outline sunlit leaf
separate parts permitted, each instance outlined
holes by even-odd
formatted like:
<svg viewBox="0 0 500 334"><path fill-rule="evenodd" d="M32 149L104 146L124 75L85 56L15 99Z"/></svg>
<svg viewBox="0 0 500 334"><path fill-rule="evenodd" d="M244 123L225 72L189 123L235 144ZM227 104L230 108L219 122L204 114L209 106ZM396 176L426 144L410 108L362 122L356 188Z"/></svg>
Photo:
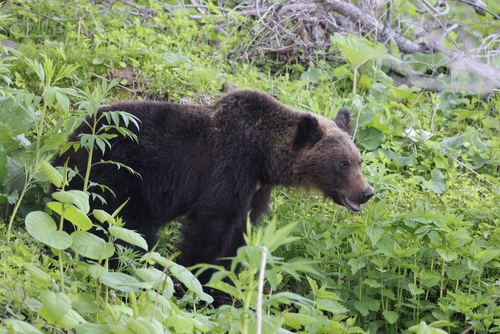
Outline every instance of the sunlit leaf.
<svg viewBox="0 0 500 334"><path fill-rule="evenodd" d="M436 250L440 257L446 262L450 262L454 260L458 257L458 254L452 250L450 249L437 248Z"/></svg>
<svg viewBox="0 0 500 334"><path fill-rule="evenodd" d="M128 275L124 273L116 272L108 272L99 278L100 282L114 289L124 292L129 292L133 290L136 292L140 292L137 286L141 283L137 279L132 276Z"/></svg>
<svg viewBox="0 0 500 334"><path fill-rule="evenodd" d="M146 334L164 334L165 332L160 323L156 320L150 321L145 319L141 317L138 317L127 322L127 327L135 333ZM182 332L177 332L180 333Z"/></svg>
<svg viewBox="0 0 500 334"><path fill-rule="evenodd" d="M192 333L194 329L194 323L192 318L190 318L180 315L175 315L170 317L169 317L167 321L167 325L168 327L172 328L174 333Z"/></svg>
<svg viewBox="0 0 500 334"><path fill-rule="evenodd" d="M83 231L76 231L71 234L71 238L73 241L71 248L76 252L90 259L98 260L101 259L106 259L112 256L115 252L115 246L107 242L101 238L91 233Z"/></svg>
<svg viewBox="0 0 500 334"><path fill-rule="evenodd" d="M41 166L42 170L52 184L59 188L63 185L64 178L52 165L45 161L41 161Z"/></svg>
<svg viewBox="0 0 500 334"><path fill-rule="evenodd" d="M71 246L72 240L70 236L66 232L58 230L56 224L50 215L40 211L35 211L28 214L25 223L28 233L37 240L53 248L60 250L64 250Z"/></svg>
<svg viewBox="0 0 500 334"><path fill-rule="evenodd" d="M312 324L318 322L318 320L314 318L307 315L297 313L293 313L285 312L281 314L285 319L285 324L297 330L301 328L304 325Z"/></svg>
<svg viewBox="0 0 500 334"><path fill-rule="evenodd" d="M35 279L39 281L47 286L52 286L52 280L51 276L44 271L40 269L34 265L29 263L24 263L23 265L31 276Z"/></svg>
<svg viewBox="0 0 500 334"><path fill-rule="evenodd" d="M20 320L14 319L3 319L3 322L7 325L8 333L25 334L41 334L44 332L42 332L30 324L26 322Z"/></svg>
<svg viewBox="0 0 500 334"><path fill-rule="evenodd" d="M266 314L262 316L262 320L261 329L262 334L275 334L280 327L282 326L285 321L285 318L280 316L271 316ZM249 333L256 333L257 326L257 322L252 322L249 327Z"/></svg>
<svg viewBox="0 0 500 334"><path fill-rule="evenodd" d="M86 192L78 190L69 190L65 191L60 191L52 193L52 197L58 201L62 203L75 205L82 213L87 214L90 210L89 200L89 196Z"/></svg>
<svg viewBox="0 0 500 334"><path fill-rule="evenodd" d="M350 35L343 35L336 33L331 38L332 45L333 43L340 47L346 57L348 62L357 67L366 62L373 59L390 59L394 61L400 61L388 53L385 46L381 43L376 44L366 39Z"/></svg>
<svg viewBox="0 0 500 334"><path fill-rule="evenodd" d="M90 333L97 334L109 334L110 332L110 326L106 324L85 323L78 325L75 328L77 334L86 334Z"/></svg>
<svg viewBox="0 0 500 334"><path fill-rule="evenodd" d="M66 294L62 293L56 293L48 290L40 291L40 300L46 308L54 317L59 318L68 313L71 307L71 303L70 299Z"/></svg>
<svg viewBox="0 0 500 334"><path fill-rule="evenodd" d="M115 237L128 243L132 245L137 246L147 251L148 251L148 245L146 241L143 237L143 236L136 232L125 228L114 226L110 226L108 229L109 233Z"/></svg>
<svg viewBox="0 0 500 334"><path fill-rule="evenodd" d="M320 298L315 302L317 307L322 310L330 312L333 314L339 314L346 313L348 310L339 302L335 300L330 299L326 299Z"/></svg>
<svg viewBox="0 0 500 334"><path fill-rule="evenodd" d="M57 202L50 202L46 204L49 208L69 221L78 227L82 230L89 230L92 226L92 222L89 217L73 205L67 205L64 207L63 203ZM63 206L64 208L64 215L63 212Z"/></svg>

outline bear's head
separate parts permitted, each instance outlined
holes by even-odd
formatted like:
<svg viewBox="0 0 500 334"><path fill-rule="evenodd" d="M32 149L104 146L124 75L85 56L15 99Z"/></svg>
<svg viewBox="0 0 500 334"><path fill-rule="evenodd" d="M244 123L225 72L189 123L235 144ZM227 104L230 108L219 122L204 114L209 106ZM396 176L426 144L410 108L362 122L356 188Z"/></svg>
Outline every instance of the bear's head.
<svg viewBox="0 0 500 334"><path fill-rule="evenodd" d="M375 193L364 178L361 172L362 159L357 148L349 136L350 110L342 108L333 121L314 114L304 113L300 115L293 144L293 150L296 155L296 161L293 173L293 184L321 190L326 196L332 199L337 203L355 211L361 210L361 205L367 202Z"/></svg>

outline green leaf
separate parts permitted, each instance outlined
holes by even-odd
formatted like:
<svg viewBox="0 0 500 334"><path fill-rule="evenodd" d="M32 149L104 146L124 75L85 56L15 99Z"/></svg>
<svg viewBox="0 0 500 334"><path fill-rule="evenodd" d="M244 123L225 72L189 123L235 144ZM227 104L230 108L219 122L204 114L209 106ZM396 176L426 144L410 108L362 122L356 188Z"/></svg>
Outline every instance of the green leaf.
<svg viewBox="0 0 500 334"><path fill-rule="evenodd" d="M331 312L333 314L339 314L346 313L348 310L341 304L338 301L330 299L326 299L320 298L315 302L318 309L325 311Z"/></svg>
<svg viewBox="0 0 500 334"><path fill-rule="evenodd" d="M479 135L475 134L476 135L471 136L470 141L474 146L477 151L482 152L486 152L490 150L490 147L482 141Z"/></svg>
<svg viewBox="0 0 500 334"><path fill-rule="evenodd" d="M458 116L460 120L466 119L473 116L480 114L480 112L476 111L469 110L463 109L456 109L451 111Z"/></svg>
<svg viewBox="0 0 500 334"><path fill-rule="evenodd" d="M457 265L451 266L446 269L447 277L452 280L459 280L464 278L471 273L471 271L468 267L467 263L464 262Z"/></svg>
<svg viewBox="0 0 500 334"><path fill-rule="evenodd" d="M307 315L298 313L290 313L286 312L281 314L285 319L285 320L284 324L296 330L300 329L302 326L317 323L319 320Z"/></svg>
<svg viewBox="0 0 500 334"><path fill-rule="evenodd" d="M104 274L108 273L107 269L100 265L96 264L97 265L88 265L88 269L89 273L92 278L97 279L104 275Z"/></svg>
<svg viewBox="0 0 500 334"><path fill-rule="evenodd" d="M272 316L266 314L262 316L262 334L275 334L278 329L282 326L285 320L285 318L284 317ZM250 324L248 331L250 333L256 333L257 325L255 321Z"/></svg>
<svg viewBox="0 0 500 334"><path fill-rule="evenodd" d="M417 325L412 326L407 330L412 333L423 334L447 334L448 332L443 330L439 328L434 328L433 324L427 325L425 321L422 321ZM453 326L453 324L452 324L447 321L446 320L447 325L445 326Z"/></svg>
<svg viewBox="0 0 500 334"><path fill-rule="evenodd" d="M376 116L375 113L370 112L360 111L359 119L357 120L358 124L358 127L363 127L368 124L374 120Z"/></svg>
<svg viewBox="0 0 500 334"><path fill-rule="evenodd" d="M90 210L89 200L89 196L86 192L78 190L70 190L66 191L62 191L54 192L52 195L53 198L62 203L75 205L82 213L87 214Z"/></svg>
<svg viewBox="0 0 500 334"><path fill-rule="evenodd" d="M269 252L271 253L281 246L299 239L298 237L294 236L289 236L295 227L297 223L288 224L277 230L276 229L276 221L273 219L265 229L263 237L263 246L266 246ZM256 262L256 263L260 263L260 260Z"/></svg>
<svg viewBox="0 0 500 334"><path fill-rule="evenodd" d="M423 177L419 176L415 178L417 182L421 183L423 187L427 189L437 193L441 195L445 192L446 188L446 179L442 173L439 169L433 169L431 172L431 182L426 181Z"/></svg>
<svg viewBox="0 0 500 334"><path fill-rule="evenodd" d="M40 331L36 328L30 324L20 320L14 319L4 319L3 321L7 326L8 333L25 334L42 334L44 333Z"/></svg>
<svg viewBox="0 0 500 334"><path fill-rule="evenodd" d="M71 234L71 238L73 241L71 248L77 253L82 255L87 258L97 260L101 260L109 258L114 255L115 251L115 246L107 242L101 238L91 233L83 231L76 231Z"/></svg>
<svg viewBox="0 0 500 334"><path fill-rule="evenodd" d="M317 267L317 262L301 258L296 258L288 261L279 266L278 268L286 272L294 277L294 278L299 279L299 275L296 273L299 272L306 273L316 275L321 275L321 274Z"/></svg>
<svg viewBox="0 0 500 334"><path fill-rule="evenodd" d="M55 99L55 89L53 88L49 88L49 89L44 91L42 95L44 102L48 107L52 107L54 103Z"/></svg>
<svg viewBox="0 0 500 334"><path fill-rule="evenodd" d="M42 170L52 184L58 188L61 188L63 184L64 180L64 178L52 165L45 161L41 161L41 166Z"/></svg>
<svg viewBox="0 0 500 334"><path fill-rule="evenodd" d="M307 80L315 84L317 84L322 73L322 71L316 67L312 67L307 70L307 71L302 73L300 79L303 80Z"/></svg>
<svg viewBox="0 0 500 334"><path fill-rule="evenodd" d="M384 231L384 229L379 227L367 226L366 229L366 233L370 240L372 244L372 247L374 247L380 239Z"/></svg>
<svg viewBox="0 0 500 334"><path fill-rule="evenodd" d="M380 240L378 241L376 246L381 250L388 254L392 254L394 253L395 245L397 245L392 235L387 234L383 234L380 238Z"/></svg>
<svg viewBox="0 0 500 334"><path fill-rule="evenodd" d="M78 325L75 328L77 334L86 334L90 333L95 334L109 334L110 332L110 326L106 324L85 323Z"/></svg>
<svg viewBox="0 0 500 334"><path fill-rule="evenodd" d="M62 293L55 293L49 290L45 290L40 292L40 300L45 307L54 317L59 318L63 316L68 313L71 308L71 303L70 299L66 294Z"/></svg>
<svg viewBox="0 0 500 334"><path fill-rule="evenodd" d="M99 302L95 300L95 296L94 296L89 293L80 292L77 294L72 294L72 307L77 311L83 313L91 313L95 314L101 310L101 308L98 304Z"/></svg>
<svg viewBox="0 0 500 334"><path fill-rule="evenodd" d="M386 136L384 133L373 127L369 127L364 129L359 129L356 135L357 143L367 150L374 150L380 146L385 140Z"/></svg>
<svg viewBox="0 0 500 334"><path fill-rule="evenodd" d="M173 329L173 333L192 333L194 329L194 322L192 318L190 318L180 315L176 315L169 317L167 320L167 325L168 327Z"/></svg>
<svg viewBox="0 0 500 334"><path fill-rule="evenodd" d="M422 294L425 292L422 288L417 287L417 285L413 283L409 283L411 284L408 284L409 289L411 294L414 296Z"/></svg>
<svg viewBox="0 0 500 334"><path fill-rule="evenodd" d="M63 213L63 203L55 202L50 202L46 204L48 207L59 215L63 215L64 219L68 220L79 228L84 231L89 230L92 226L92 222L89 217L73 205L66 205L64 211L64 216Z"/></svg>
<svg viewBox="0 0 500 334"><path fill-rule="evenodd" d="M300 313L314 318L318 320L318 322L304 325L305 332L308 333L317 333L322 326L324 322L324 313L319 310L315 308L307 307L301 307L299 311Z"/></svg>
<svg viewBox="0 0 500 334"><path fill-rule="evenodd" d="M32 94L22 94L12 99L2 100L2 110L7 110L10 112L0 112L0 123L3 125L0 128L0 141L8 153L15 149L15 146L19 146L13 138L28 131L36 122L36 118L32 106L38 105L40 97L36 97Z"/></svg>
<svg viewBox="0 0 500 334"><path fill-rule="evenodd" d="M168 269L172 274L176 278L188 288L188 289L197 294L201 300L211 303L213 302L213 298L209 295L204 292L201 284L199 281L189 270L182 266L177 264L174 262L170 262Z"/></svg>
<svg viewBox="0 0 500 334"><path fill-rule="evenodd" d="M399 318L399 314L397 312L385 310L382 312L384 317L388 323L392 325L392 324L396 323Z"/></svg>
<svg viewBox="0 0 500 334"><path fill-rule="evenodd" d="M129 292L133 290L137 293L141 292L138 288L141 283L135 278L129 275L123 273L117 272L109 272L99 277L99 281L107 286L120 291L125 292Z"/></svg>
<svg viewBox="0 0 500 334"><path fill-rule="evenodd" d="M368 298L364 298L366 299L363 299L363 303L366 305L369 310L374 311L379 311L380 307L380 301L378 300Z"/></svg>
<svg viewBox="0 0 500 334"><path fill-rule="evenodd" d="M458 254L450 249L436 248L436 250L442 259L446 262L450 262L454 260L458 257Z"/></svg>
<svg viewBox="0 0 500 334"><path fill-rule="evenodd" d="M131 330L126 327L127 326L121 325L110 325L110 333L115 334L136 334Z"/></svg>
<svg viewBox="0 0 500 334"><path fill-rule="evenodd" d="M60 250L64 250L71 246L72 240L70 236L66 232L57 230L56 224L52 218L44 212L38 211L28 213L25 223L27 231L30 235L39 241L53 248Z"/></svg>
<svg viewBox="0 0 500 334"><path fill-rule="evenodd" d="M34 278L47 286L52 286L52 279L50 275L33 265L29 263L24 263L23 265L30 275Z"/></svg>
<svg viewBox="0 0 500 334"><path fill-rule="evenodd" d="M381 283L376 280L372 278L366 278L365 280L364 278L363 284L373 288L379 288L383 286Z"/></svg>
<svg viewBox="0 0 500 334"><path fill-rule="evenodd" d="M114 225L115 221L112 215L103 210L98 209L94 209L92 213L93 215L98 221L102 223L107 222L111 225Z"/></svg>
<svg viewBox="0 0 500 334"><path fill-rule="evenodd" d="M474 259L478 260L475 265L482 266L483 266L487 264L494 259L499 257L500 255L500 250L491 250L488 249L480 251L478 253L474 254Z"/></svg>
<svg viewBox="0 0 500 334"><path fill-rule="evenodd" d="M42 306L38 311L39 314L50 323L54 324L59 327L62 327L67 330L72 329L76 326L82 323L86 322L82 316L72 309L69 310L66 314L59 318L58 318L51 314L45 306Z"/></svg>
<svg viewBox="0 0 500 334"><path fill-rule="evenodd" d="M238 248L236 257L233 259L231 269L233 272L238 263L244 263L248 262L258 266L261 261L263 248L259 246L243 246Z"/></svg>
<svg viewBox="0 0 500 334"><path fill-rule="evenodd" d="M134 231L125 228L114 226L110 226L108 229L109 233L115 237L124 241L132 245L137 246L147 251L148 251L148 246L146 240L138 233Z"/></svg>
<svg viewBox="0 0 500 334"><path fill-rule="evenodd" d="M365 267L366 263L363 261L356 258L352 258L348 260L348 263L351 267L351 271L354 276L356 273L356 272Z"/></svg>
<svg viewBox="0 0 500 334"><path fill-rule="evenodd" d="M364 302L358 301L354 301L353 305L356 310L362 315L366 317L369 313L370 312L367 306Z"/></svg>
<svg viewBox="0 0 500 334"><path fill-rule="evenodd" d="M221 280L215 281L214 282L215 277L214 276L218 273L215 273L212 277L210 282L208 286L215 289L228 294L237 299L241 298L241 291L233 285L225 282Z"/></svg>
<svg viewBox="0 0 500 334"><path fill-rule="evenodd" d="M332 45L333 43L340 47L346 57L348 62L352 64L355 68L370 60L375 59L381 59L383 58L392 60L398 62L399 60L388 53L385 46L381 43L376 44L364 38L361 38L350 35L342 35L335 33L331 38Z"/></svg>
<svg viewBox="0 0 500 334"><path fill-rule="evenodd" d="M70 102L68 96L64 94L59 91L56 91L55 96L56 100L61 107L61 109L65 112L69 112L70 106Z"/></svg>
<svg viewBox="0 0 500 334"><path fill-rule="evenodd" d="M153 321L151 322L141 317L138 317L138 318L131 320L127 322L127 327L135 333L146 334L164 334L165 332L162 327L161 324L159 324L157 320L153 319ZM190 333L192 332L187 332Z"/></svg>

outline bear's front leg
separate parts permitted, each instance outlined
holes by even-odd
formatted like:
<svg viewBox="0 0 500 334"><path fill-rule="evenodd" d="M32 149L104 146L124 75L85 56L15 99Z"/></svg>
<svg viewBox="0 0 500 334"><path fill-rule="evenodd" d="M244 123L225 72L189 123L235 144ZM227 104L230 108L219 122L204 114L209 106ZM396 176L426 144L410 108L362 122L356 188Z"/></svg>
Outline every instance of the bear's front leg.
<svg viewBox="0 0 500 334"><path fill-rule="evenodd" d="M191 212L186 217L186 222L183 228L183 239L180 247L181 253L179 263L187 267L201 263L218 264L223 264L228 270L230 266L230 260L223 260L223 258L231 257L235 256L238 248L244 244L244 240L243 236L246 228L246 213L241 211L224 208L202 208ZM208 283L214 270L205 270L198 278L202 284Z"/></svg>

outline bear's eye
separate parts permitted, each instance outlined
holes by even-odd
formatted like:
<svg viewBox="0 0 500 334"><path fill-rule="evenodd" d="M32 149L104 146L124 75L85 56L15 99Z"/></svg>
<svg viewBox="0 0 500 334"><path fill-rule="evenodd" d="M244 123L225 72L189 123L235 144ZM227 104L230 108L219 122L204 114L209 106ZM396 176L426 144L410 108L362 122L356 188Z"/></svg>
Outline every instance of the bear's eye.
<svg viewBox="0 0 500 334"><path fill-rule="evenodd" d="M342 169L345 169L349 167L349 163L345 161L343 161L339 163L339 167Z"/></svg>

